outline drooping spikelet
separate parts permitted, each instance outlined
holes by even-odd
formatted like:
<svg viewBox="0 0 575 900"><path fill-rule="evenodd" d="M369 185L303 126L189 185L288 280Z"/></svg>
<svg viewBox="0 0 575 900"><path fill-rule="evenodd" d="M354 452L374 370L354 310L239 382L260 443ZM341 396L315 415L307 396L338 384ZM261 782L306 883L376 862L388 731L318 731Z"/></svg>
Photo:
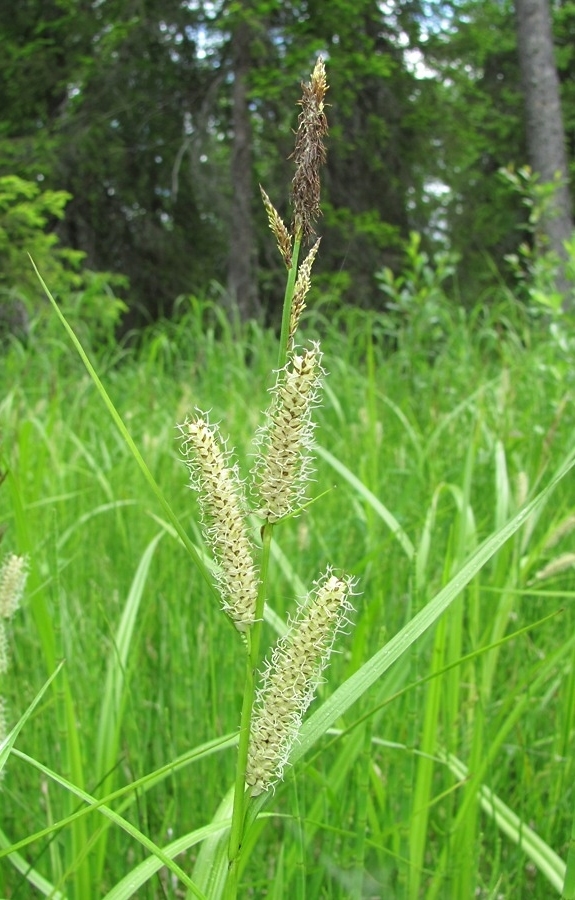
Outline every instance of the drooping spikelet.
<svg viewBox="0 0 575 900"><path fill-rule="evenodd" d="M302 503L311 472L311 446L314 426L311 419L311 410L317 403L318 388L323 371L321 367L321 353L318 343L313 343L310 348L303 351L302 355L294 355L283 369L279 371L276 384L272 391L274 396L266 417L266 424L258 434L259 452L254 469L254 482L261 504L259 514L273 524L297 509Z"/></svg>
<svg viewBox="0 0 575 900"><path fill-rule="evenodd" d="M246 507L241 483L236 466L229 465L229 454L222 448L215 426L209 424L206 417L201 413L179 427L184 437L183 448L191 475L192 487L198 491L203 518L204 532L219 567L218 581L223 607L239 631L245 631L254 621L258 587L258 580L252 554L253 548L246 525L245 512Z"/></svg>
<svg viewBox="0 0 575 900"><path fill-rule="evenodd" d="M263 677L263 684L258 693L251 730L246 777L252 796L260 794L281 778L304 714L313 699L322 672L328 662L335 636L347 620L345 615L353 608L347 599L353 591L353 581L350 576L337 577L328 570L300 609L287 634L277 642Z"/></svg>
<svg viewBox="0 0 575 900"><path fill-rule="evenodd" d="M292 230L295 237L306 239L314 232L313 223L320 214L320 166L326 161L326 153L322 138L329 132L324 107L324 98L328 88L323 60L319 58L316 64L309 83L302 83L302 98L299 102L301 110L298 120L295 149L293 155L297 167L292 183L292 195L293 215Z"/></svg>
<svg viewBox="0 0 575 900"><path fill-rule="evenodd" d="M546 564L543 568L536 572L533 578L529 583L530 585L538 581L547 580L570 569L575 568L575 553L568 552L561 554Z"/></svg>
<svg viewBox="0 0 575 900"><path fill-rule="evenodd" d="M293 348L295 335L302 313L306 305L305 300L311 285L311 270L318 251L321 240L319 238L311 248L306 258L299 268L295 285L294 290L291 309L288 342L288 349L290 353Z"/></svg>
<svg viewBox="0 0 575 900"><path fill-rule="evenodd" d="M292 259L292 241L287 228L263 187L260 184L260 190L267 215L270 228L274 234L278 248L281 254L287 269L291 269Z"/></svg>
<svg viewBox="0 0 575 900"><path fill-rule="evenodd" d="M558 545L562 540L563 538L572 533L575 529L575 515L570 515L559 524L548 537L543 547L543 551L551 549Z"/></svg>
<svg viewBox="0 0 575 900"><path fill-rule="evenodd" d="M527 501L529 490L529 482L527 474L525 471L520 471L517 475L515 481L516 505L518 507L522 506Z"/></svg>
<svg viewBox="0 0 575 900"><path fill-rule="evenodd" d="M28 571L26 560L24 557L13 554L9 554L4 561L0 570L0 617L7 618L11 618L19 606L24 589Z"/></svg>
<svg viewBox="0 0 575 900"><path fill-rule="evenodd" d="M9 659L8 643L5 622L13 616L19 606L26 582L28 571L26 559L15 554L9 554L4 561L0 569L0 674L4 674L8 670ZM0 744L7 735L7 727L6 704L4 698L0 695ZM0 772L0 782L4 774L4 768Z"/></svg>
<svg viewBox="0 0 575 900"><path fill-rule="evenodd" d="M4 561L0 570L0 674L6 672L9 663L8 646L4 621L11 618L18 608L23 593L28 571L25 558L11 553Z"/></svg>

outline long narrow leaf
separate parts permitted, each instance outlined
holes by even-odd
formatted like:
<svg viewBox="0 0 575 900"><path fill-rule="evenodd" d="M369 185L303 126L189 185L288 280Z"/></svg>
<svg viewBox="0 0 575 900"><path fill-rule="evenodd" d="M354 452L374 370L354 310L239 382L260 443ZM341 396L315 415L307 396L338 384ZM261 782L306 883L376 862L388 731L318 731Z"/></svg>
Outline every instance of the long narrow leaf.
<svg viewBox="0 0 575 900"><path fill-rule="evenodd" d="M51 900L66 900L66 896L31 866L25 858L17 852L14 851L7 854L7 858L17 871L24 877L27 882ZM9 849L11 844L10 840L4 832L0 828L0 848Z"/></svg>
<svg viewBox="0 0 575 900"><path fill-rule="evenodd" d="M143 554L131 585L109 658L105 685L101 706L99 725L96 743L96 761L95 782L102 785L101 791L108 793L112 785L112 776L108 774L113 771L116 763L127 688L126 681L126 673L129 653L136 621L151 562L157 546L165 532L161 531L151 540ZM105 860L106 832L102 837L98 850L96 883L99 883Z"/></svg>
<svg viewBox="0 0 575 900"><path fill-rule="evenodd" d="M129 873L104 896L101 900L129 900L139 888L149 880L163 865L162 861L155 855L145 860ZM162 848L163 855L171 859L188 850L193 846L230 829L231 819L221 821L215 821L210 824L179 838Z"/></svg>
<svg viewBox="0 0 575 900"><path fill-rule="evenodd" d="M82 790L38 761L17 750L17 756L41 772L56 783L110 820L121 828L154 855L187 886L192 895L202 900L208 900L203 893L189 877L186 872L165 854L162 849L132 824L113 810L103 804L86 792Z"/></svg>
<svg viewBox="0 0 575 900"><path fill-rule="evenodd" d="M527 504L504 526L484 541L447 585L399 632L365 664L335 691L303 725L289 760L294 763L304 755L321 737L381 676L388 668L406 652L409 647L431 627L487 562L523 524L548 498L557 485L573 467L575 460L571 457L562 468L559 473L532 501Z"/></svg>
<svg viewBox="0 0 575 900"><path fill-rule="evenodd" d="M30 256L34 269L45 293L68 334L86 369L104 402L119 432L129 449L167 517L172 524L191 558L214 595L217 595L208 571L196 549L152 474L93 366L81 343L66 319L41 276L34 262Z"/></svg>
<svg viewBox="0 0 575 900"><path fill-rule="evenodd" d="M116 799L124 798L116 811L120 814L131 805L144 793L154 788L164 780L184 768L212 755L235 747L238 742L238 734L234 734L211 740L186 753L157 770L146 775L100 799L89 806L84 807L44 828L8 845L3 849L0 841L0 860L13 852L18 851L38 841L51 836L56 831L64 828L78 819L84 818L100 807L109 806ZM13 755L20 757L20 752L14 748Z"/></svg>
<svg viewBox="0 0 575 900"><path fill-rule="evenodd" d="M30 717L47 690L64 665L64 661L61 661L53 673L47 680L25 712L14 727L0 743L0 771L3 769L18 736L21 730Z"/></svg>
<svg viewBox="0 0 575 900"><path fill-rule="evenodd" d="M314 451L320 456L351 485L362 499L373 508L376 513L388 526L400 544L409 560L413 559L415 552L412 542L400 524L387 507L339 460L323 447L319 445L314 445Z"/></svg>
<svg viewBox="0 0 575 900"><path fill-rule="evenodd" d="M542 838L516 815L494 792L483 784L479 791L481 807L496 823L502 832L521 848L558 892L562 890L565 878L566 864ZM452 754L445 754L446 763L457 779L463 781L468 778L469 774L467 767Z"/></svg>
<svg viewBox="0 0 575 900"><path fill-rule="evenodd" d="M131 643L137 615L152 558L159 541L165 532L160 532L151 540L143 554L132 582L114 642L111 649L101 707L100 718L96 747L96 779L98 783L115 764L125 692L125 677Z"/></svg>

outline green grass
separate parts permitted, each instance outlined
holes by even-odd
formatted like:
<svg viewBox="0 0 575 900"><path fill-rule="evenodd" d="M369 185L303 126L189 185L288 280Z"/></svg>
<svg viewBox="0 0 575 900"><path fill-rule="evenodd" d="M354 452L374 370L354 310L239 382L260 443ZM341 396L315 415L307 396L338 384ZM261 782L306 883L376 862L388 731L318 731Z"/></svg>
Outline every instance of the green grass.
<svg viewBox="0 0 575 900"><path fill-rule="evenodd" d="M573 454L572 378L555 345L534 333L528 346L509 336L457 327L431 355L415 346L385 347L377 315L345 310L330 320L311 314L303 327L309 337L321 336L329 378L317 433L316 503L276 528L268 604L282 620L328 561L360 579L353 627L333 658L294 752L295 766L264 806L248 840L240 897L560 897L574 821L575 651L574 568L540 580L544 565L573 548L574 530L552 543L558 528L574 511L574 473L563 473ZM150 472L147 480L62 328L37 335L29 349L11 348L0 376L1 469L8 474L0 490L0 521L8 525L1 548L29 555L27 598L11 627L12 666L0 686L9 703L9 726L15 725L63 658L66 664L26 720L7 759L1 797L0 854L0 897L62 896L72 900L109 897L172 898L185 896L184 877L205 885L226 865L216 813L228 821L244 670L237 637L189 553L203 555L194 494L189 491L174 426L196 407L211 409L248 472L251 441L277 360L277 340L254 326L235 337L212 309L198 305L177 325L157 326L138 350L93 361L103 384ZM132 871L149 878L130 890L120 881ZM266 647L275 634L271 615L263 628ZM523 519L513 519L527 501L535 501ZM148 479L153 479L171 510L162 505ZM165 867L178 850L176 874Z"/></svg>

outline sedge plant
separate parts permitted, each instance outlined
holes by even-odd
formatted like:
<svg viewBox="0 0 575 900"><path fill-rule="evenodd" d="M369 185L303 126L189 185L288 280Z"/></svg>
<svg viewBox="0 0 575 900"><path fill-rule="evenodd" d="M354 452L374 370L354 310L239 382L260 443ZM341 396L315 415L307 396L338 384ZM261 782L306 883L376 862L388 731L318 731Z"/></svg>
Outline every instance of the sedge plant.
<svg viewBox="0 0 575 900"><path fill-rule="evenodd" d="M182 425L183 448L191 473L192 485L199 493L205 536L217 565L217 579L223 609L243 639L245 677L229 846L229 869L226 879L226 897L236 897L240 857L249 821L248 807L255 797L269 791L282 778L305 711L312 700L323 669L327 664L336 634L347 623L354 578L327 568L296 612L285 635L280 638L259 675L261 637L273 532L279 523L302 510L311 473L313 433L312 410L317 404L323 373L319 343L298 347L298 327L310 285L311 270L319 245L317 240L300 266L298 261L302 244L313 235L313 224L320 211L320 167L326 158L323 138L327 131L324 99L327 89L325 66L319 57L309 82L303 88L294 155L296 169L292 185L293 218L289 231L263 188L262 195L269 222L288 273L284 302L276 379L265 421L256 437L257 454L252 473L253 512L262 520L260 549L255 547L250 535L249 508L238 469L220 436L219 430L200 410Z"/></svg>

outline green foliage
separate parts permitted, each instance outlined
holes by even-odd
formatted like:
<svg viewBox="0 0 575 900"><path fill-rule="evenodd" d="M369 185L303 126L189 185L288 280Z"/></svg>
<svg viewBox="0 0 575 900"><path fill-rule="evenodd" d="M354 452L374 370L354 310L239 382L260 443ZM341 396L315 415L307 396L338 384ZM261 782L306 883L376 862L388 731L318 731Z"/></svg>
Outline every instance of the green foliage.
<svg viewBox="0 0 575 900"><path fill-rule="evenodd" d="M432 5L439 16L446 15L448 25L445 29L432 29L424 53L425 61L435 74L437 94L429 106L427 127L431 127L436 138L434 153L429 160L428 177L432 184L435 179L449 188L441 200L439 220L448 245L460 255L459 274L460 289L465 303L472 306L478 293L492 284L492 271L485 264L486 254L499 268L505 254L514 250L518 242L517 229L524 219L520 203L510 194L497 175L498 169L511 163L521 165L527 158L523 117L523 102L516 46L514 9L511 3L482 0L446 8L441 2Z"/></svg>
<svg viewBox="0 0 575 900"><path fill-rule="evenodd" d="M450 335L455 322L464 318L465 313L454 299L450 299L447 292L456 272L458 255L452 252L442 251L435 253L432 260L421 247L421 235L413 231L404 246L404 261L400 274L396 275L386 266L375 274L380 290L386 295L385 330L401 351L417 348L418 352L427 352L433 354Z"/></svg>
<svg viewBox="0 0 575 900"><path fill-rule="evenodd" d="M116 290L127 290L130 281L124 276L103 272L93 272L89 270L82 270L80 289L63 294L61 305L74 329L86 346L105 346L111 349L116 348L116 331L123 315L128 309L126 302L115 295Z"/></svg>
<svg viewBox="0 0 575 900"><path fill-rule="evenodd" d="M371 658L369 693L343 714L318 755L307 751L298 764L298 788L281 786L274 797L279 827L261 818L258 843L242 876L241 890L291 896L303 880L309 897L349 898L349 873L357 871L377 896L399 883L426 896L470 896L469 888L546 900L564 871L573 808L573 645L573 568L541 574L571 549L572 476L568 476L472 580L446 614L444 627L406 648L415 634L414 613L430 614L433 597L466 565L478 546L511 520L549 472L557 472L572 447L572 426L564 404L568 374L551 371L557 354L545 331L532 322L528 346L516 344L510 332L499 332L500 355L486 354L474 331L461 330L433 359L413 342L408 360L373 340L383 330L379 314L350 309L322 322L331 393L320 415L326 451L319 458L316 493L328 492L302 516L287 523L271 569L269 604L280 618L303 589L289 561L297 558L297 576L307 585L328 555L361 576L362 590L347 651L337 656L298 748L317 747L322 714L337 713L334 690ZM31 566L28 606L11 634L14 664L6 682L10 725L16 722L46 680L50 633L67 672L69 695L58 690L23 729L5 768L0 845L9 848L46 828L47 832L0 862L0 894L30 891L30 882L52 885L70 900L99 900L118 884L117 897L156 898L167 884L161 869L177 853L193 852L222 826L208 822L233 778L240 675L230 630L111 423L89 380L64 345L49 338L28 352L9 349L0 378L0 426L7 479L0 491L0 518L9 526L2 546L28 553ZM239 339L218 319L217 306L188 297L180 302L180 325L166 325L170 349L159 343L163 329L151 329L138 350L105 371L106 387L177 519L197 547L196 510L181 462L175 458L173 424L192 406L210 404L243 456L266 398L266 377L277 356L272 334L249 329ZM118 752L95 771L94 734ZM39 806L35 763L42 765L49 806ZM74 776L63 777L72 734L78 742ZM95 782L106 776L113 779L117 796L103 798ZM423 271L421 247L412 239L413 265ZM179 866L189 877L192 857L180 855ZM63 824L55 840L54 822L69 815L80 817ZM435 279L420 274L417 295ZM293 828L301 821L299 856ZM481 311L469 310L469 321L483 320ZM87 809L103 800L104 815ZM357 857L362 828L368 839ZM537 850L528 825L543 843ZM85 869L88 883L71 874Z"/></svg>
<svg viewBox="0 0 575 900"><path fill-rule="evenodd" d="M0 300L9 309L16 308L15 304L21 305L44 328L52 328L53 316L44 316L45 304L38 290L38 280L30 259L54 286L55 292L78 333L87 344L113 344L115 337L115 331L122 315L127 309L126 304L114 294L114 290L127 288L128 280L123 276L81 269L86 253L61 246L57 233L53 230L54 224L63 218L70 195L64 191L42 191L38 185L15 176L1 176L0 181ZM13 316L5 316L8 323Z"/></svg>
<svg viewBox="0 0 575 900"><path fill-rule="evenodd" d="M447 246L458 255L458 287L465 306L472 306L479 292L495 287L504 255L517 253L526 208L497 176L498 169L511 163L521 168L527 158L512 4L485 0L453 6L436 0L426 6L396 3L387 11L373 1L304 4L270 2L183 5L177 0L147 2L144 13L116 1L98 5L97 12L65 2L34 1L0 13L0 35L5 52L0 63L0 170L72 194L58 229L62 245L84 250L92 268L124 274L131 280L131 322L146 322L170 314L175 298L186 293L206 294L213 279L226 285L233 187L230 182L234 65L230 49L233 29L246 22L251 36L248 92L255 177L266 185L274 203L293 173L290 160L296 81L304 76L319 51L329 58L329 140L321 266L326 274L344 270L354 287L343 294L348 302L376 308L380 297L371 273L383 264L397 273L400 263L399 245L415 229L429 246ZM260 292L268 321L278 322L282 296L281 267L268 251L267 225L254 201ZM572 147L572 4L554 7L568 144Z"/></svg>
<svg viewBox="0 0 575 900"><path fill-rule="evenodd" d="M541 184L537 175L533 173L529 167L523 167L515 171L511 166L501 170L501 176L521 198L523 205L528 209L528 219L524 229L528 238L521 243L516 253L507 255L505 259L509 264L516 278L526 302L532 311L543 308L552 313L555 319L561 317L563 310L569 299L558 287L558 273L563 268L573 294L575 290L575 235L565 245L566 259L561 260L556 253L548 248L545 236L540 227L542 219L547 215L554 195L556 183Z"/></svg>
<svg viewBox="0 0 575 900"><path fill-rule="evenodd" d="M70 195L64 191L42 191L39 185L15 176L1 176L0 181L0 288L4 293L16 290L27 296L38 294L37 278L30 264L29 256L32 256L45 273L47 278L53 279L56 292L66 291L77 287L81 280L77 271L85 254L58 246L58 238L54 231L48 233L47 228L63 218Z"/></svg>

